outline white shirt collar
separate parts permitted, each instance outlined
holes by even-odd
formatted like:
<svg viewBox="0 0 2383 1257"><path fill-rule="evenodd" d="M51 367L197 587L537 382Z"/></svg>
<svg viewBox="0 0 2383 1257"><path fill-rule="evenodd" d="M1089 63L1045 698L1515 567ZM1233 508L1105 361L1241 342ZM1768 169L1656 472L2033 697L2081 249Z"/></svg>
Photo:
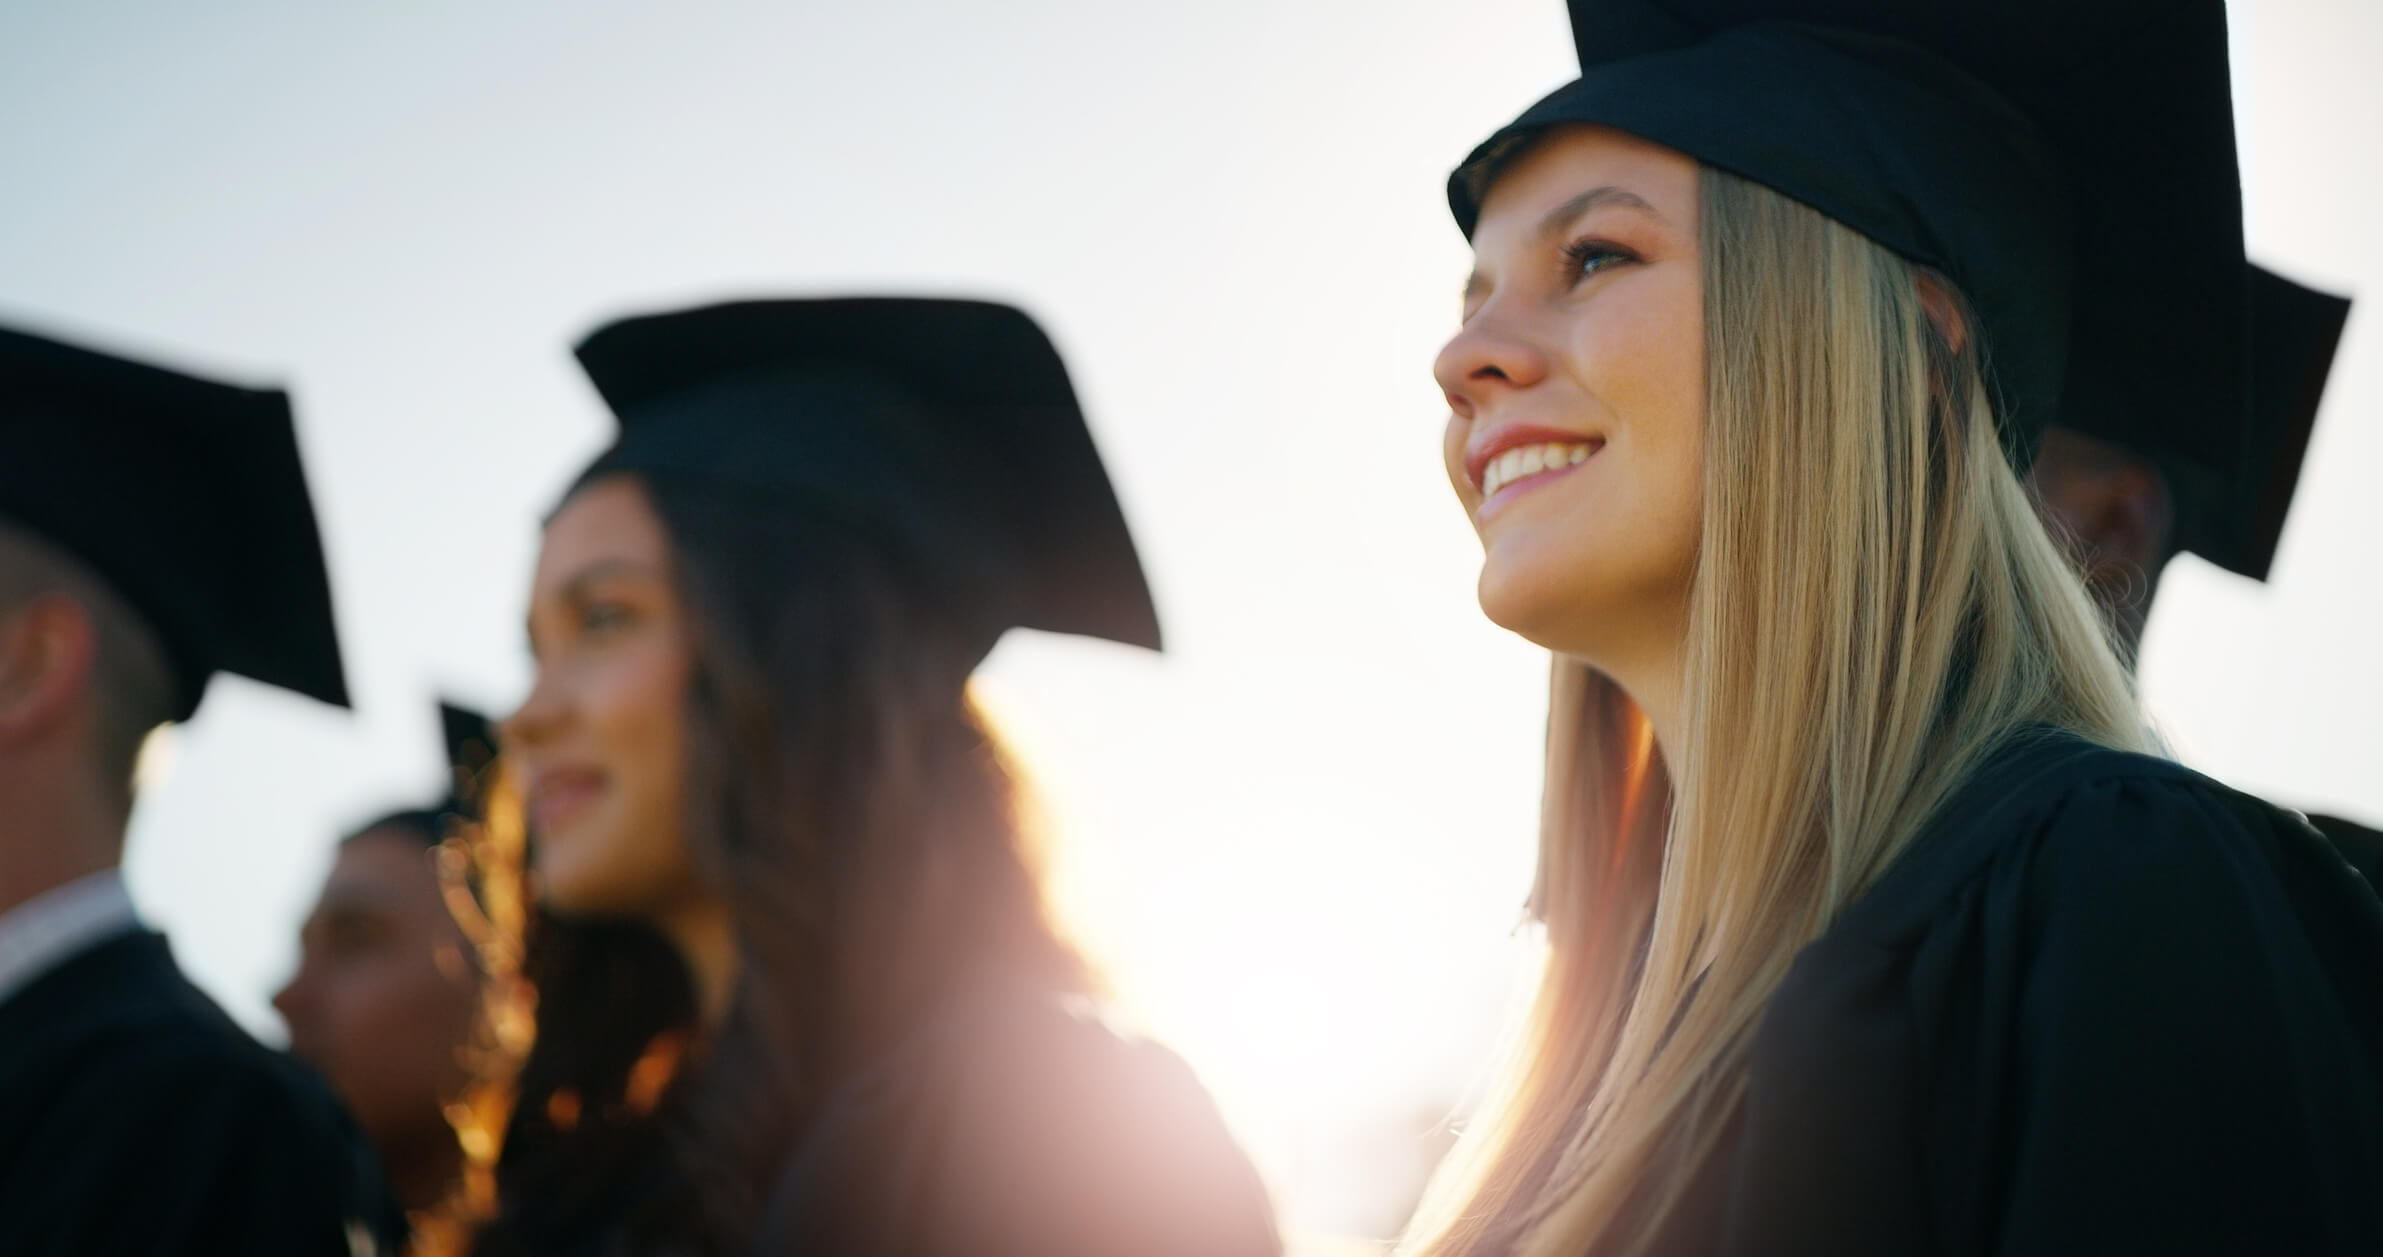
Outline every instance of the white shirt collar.
<svg viewBox="0 0 2383 1257"><path fill-rule="evenodd" d="M0 1003L52 969L96 943L139 926L139 921L118 869L109 868L50 889L0 915Z"/></svg>

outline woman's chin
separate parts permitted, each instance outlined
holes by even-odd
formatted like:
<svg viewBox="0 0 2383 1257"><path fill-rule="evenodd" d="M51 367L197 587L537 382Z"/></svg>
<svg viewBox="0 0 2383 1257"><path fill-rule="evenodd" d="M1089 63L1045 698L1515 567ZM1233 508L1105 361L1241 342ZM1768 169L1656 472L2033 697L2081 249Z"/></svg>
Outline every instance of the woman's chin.
<svg viewBox="0 0 2383 1257"><path fill-rule="evenodd" d="M537 894L539 906L550 912L566 917L594 915L594 910L584 888L567 881L550 878L540 878Z"/></svg>
<svg viewBox="0 0 2383 1257"><path fill-rule="evenodd" d="M683 903L682 881L668 869L626 869L611 867L572 869L565 865L539 880L538 894L539 905L556 915L596 920L658 922L669 914L675 904Z"/></svg>
<svg viewBox="0 0 2383 1257"><path fill-rule="evenodd" d="M622 883L634 880L608 875L608 869L579 867L569 860L555 860L540 865L538 884L538 897L542 907L564 916L603 917L634 915L638 887Z"/></svg>
<svg viewBox="0 0 2383 1257"><path fill-rule="evenodd" d="M1571 642L1585 617L1577 591L1549 573L1513 563L1499 563L1494 555L1483 567L1476 592L1480 607L1489 621L1535 644L1556 651L1571 651L1577 644Z"/></svg>

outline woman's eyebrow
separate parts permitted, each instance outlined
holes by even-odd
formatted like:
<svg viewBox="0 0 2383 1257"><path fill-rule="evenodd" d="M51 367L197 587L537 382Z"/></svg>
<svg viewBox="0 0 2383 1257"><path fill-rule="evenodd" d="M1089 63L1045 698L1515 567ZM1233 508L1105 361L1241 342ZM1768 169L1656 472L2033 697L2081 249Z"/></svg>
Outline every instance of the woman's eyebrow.
<svg viewBox="0 0 2383 1257"><path fill-rule="evenodd" d="M606 580L651 575L651 570L647 565L632 559L615 557L596 560L574 573L561 587L560 596L568 600L574 600L584 597L588 587Z"/></svg>
<svg viewBox="0 0 2383 1257"><path fill-rule="evenodd" d="M1542 239L1558 235L1591 210L1606 207L1633 208L1663 222L1668 222L1649 202L1627 189L1612 185L1601 185L1578 194L1555 207L1542 218L1536 233Z"/></svg>

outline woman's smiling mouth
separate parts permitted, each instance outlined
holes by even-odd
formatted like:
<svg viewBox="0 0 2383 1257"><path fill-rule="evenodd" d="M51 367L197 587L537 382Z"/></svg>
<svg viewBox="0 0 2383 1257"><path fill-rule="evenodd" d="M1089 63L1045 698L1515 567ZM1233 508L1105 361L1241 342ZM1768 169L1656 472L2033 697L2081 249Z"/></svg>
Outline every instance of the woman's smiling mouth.
<svg viewBox="0 0 2383 1257"><path fill-rule="evenodd" d="M1577 468L1598 454L1606 444L1604 436L1520 424L1493 431L1466 455L1465 469L1482 498L1475 512L1476 522L1485 523L1510 501Z"/></svg>
<svg viewBox="0 0 2383 1257"><path fill-rule="evenodd" d="M1553 442L1529 444L1510 448L1488 462L1483 471L1481 486L1484 499L1492 498L1503 488L1564 470L1584 462L1596 452L1603 442L1588 441L1561 443Z"/></svg>
<svg viewBox="0 0 2383 1257"><path fill-rule="evenodd" d="M599 795L602 787L602 774L589 770L563 770L538 775L528 793L527 808L533 832L549 834L583 814Z"/></svg>

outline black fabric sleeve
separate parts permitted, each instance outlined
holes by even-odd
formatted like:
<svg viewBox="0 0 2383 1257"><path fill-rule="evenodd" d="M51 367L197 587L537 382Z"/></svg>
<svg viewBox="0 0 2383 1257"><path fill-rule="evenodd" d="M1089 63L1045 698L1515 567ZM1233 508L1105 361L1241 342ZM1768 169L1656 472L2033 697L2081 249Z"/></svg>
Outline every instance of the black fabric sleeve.
<svg viewBox="0 0 2383 1257"><path fill-rule="evenodd" d="M2202 784L2122 780L2079 789L2053 817L2037 851L2023 929L2031 947L2016 1026L2015 1148L1997 1246L2002 1253L2371 1254L2383 1251L2383 1109L2356 1012L2330 982L2305 914L2274 870L2297 858L2266 810Z"/></svg>

